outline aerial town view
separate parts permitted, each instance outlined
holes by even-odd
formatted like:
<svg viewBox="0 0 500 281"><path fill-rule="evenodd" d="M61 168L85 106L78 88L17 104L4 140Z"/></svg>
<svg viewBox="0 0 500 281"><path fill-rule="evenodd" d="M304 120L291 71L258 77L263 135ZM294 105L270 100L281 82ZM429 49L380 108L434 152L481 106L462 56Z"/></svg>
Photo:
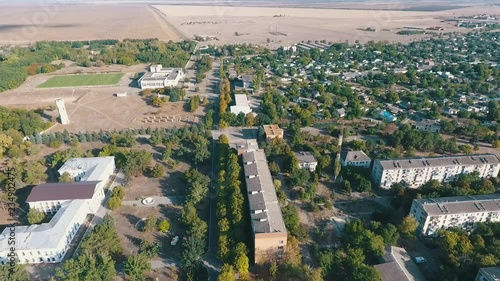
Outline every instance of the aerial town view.
<svg viewBox="0 0 500 281"><path fill-rule="evenodd" d="M500 2L496 0L382 1L300 0L0 0L0 281L349 281L500 281Z"/></svg>

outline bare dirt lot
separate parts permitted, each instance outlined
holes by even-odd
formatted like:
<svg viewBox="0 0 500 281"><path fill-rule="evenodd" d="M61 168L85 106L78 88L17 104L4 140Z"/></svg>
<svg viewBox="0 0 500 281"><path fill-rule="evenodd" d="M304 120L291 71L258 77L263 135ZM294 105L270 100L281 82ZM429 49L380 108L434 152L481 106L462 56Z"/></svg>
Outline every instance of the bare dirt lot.
<svg viewBox="0 0 500 281"><path fill-rule="evenodd" d="M219 41L207 41L211 44L247 43L267 45L268 38L271 42L270 46L291 44L306 40L326 40L334 42L353 42L357 40L364 42L372 40L377 41L385 40L389 41L406 42L423 37L399 35L394 33L406 26L413 26L426 28L439 26L445 29L440 32L461 31L467 31L466 29L458 28L451 22L441 22L445 18L464 14L491 13L493 9L500 13L500 7L473 7L451 10L431 12L372 10L313 9L297 8L224 7L220 6L178 6L160 5L154 7L162 11L171 23L184 34L188 36L211 36L218 37ZM358 30L369 27L377 30L374 32ZM398 9L396 5L393 9Z"/></svg>
<svg viewBox="0 0 500 281"><path fill-rule="evenodd" d="M2 6L0 10L0 44L27 44L35 41L48 40L64 41L106 39L145 38L157 38L161 40L180 40L181 36L153 9L147 5L62 5L53 3L49 1L38 1L45 4L40 4L8 6Z"/></svg>
<svg viewBox="0 0 500 281"><path fill-rule="evenodd" d="M70 124L66 125L58 124L50 128L51 132L67 130L71 132L78 132L148 127L155 128L160 127L165 128L182 127L200 122L201 118L204 114L205 107L201 106L195 113L185 111L183 102L169 103L164 107L160 108L149 105L139 94L141 90L134 85L134 76L145 71L145 65L137 65L129 67L112 65L104 67L84 68L72 66L60 70L50 75L37 75L29 77L25 83L16 89L0 93L0 105L15 108L35 109L50 106L54 107L56 98L63 98L69 116ZM99 86L43 89L36 87L54 75L66 74L75 72L103 73L121 72L125 74L118 84L110 86ZM57 110L47 110L46 114L47 120L58 116ZM115 93L128 93L128 97L116 97Z"/></svg>

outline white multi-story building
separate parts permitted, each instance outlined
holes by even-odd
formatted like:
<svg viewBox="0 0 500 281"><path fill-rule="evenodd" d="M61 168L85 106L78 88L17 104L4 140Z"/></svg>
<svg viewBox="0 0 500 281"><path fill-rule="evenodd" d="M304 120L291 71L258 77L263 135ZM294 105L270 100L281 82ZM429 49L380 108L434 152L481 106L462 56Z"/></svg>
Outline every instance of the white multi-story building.
<svg viewBox="0 0 500 281"><path fill-rule="evenodd" d="M97 181L101 182L98 184L99 188L104 188L105 184L116 168L114 158L113 156L109 156L105 157L79 158L72 158L65 162L63 166L58 170L59 175L64 175L62 174L67 173L74 178L76 182L85 181Z"/></svg>
<svg viewBox="0 0 500 281"><path fill-rule="evenodd" d="M439 230L457 227L465 230L469 232L473 230L477 222L500 222L500 194L494 194L492 195L482 195L438 198L420 199L414 199L410 211L410 215L414 217L419 224L418 229L419 233L423 236L436 236Z"/></svg>
<svg viewBox="0 0 500 281"><path fill-rule="evenodd" d="M425 119L414 123L416 124L414 125L415 129L422 131L434 132L439 133L441 129L441 126L439 121L427 119Z"/></svg>
<svg viewBox="0 0 500 281"><path fill-rule="evenodd" d="M500 160L496 155L490 154L476 155L447 156L439 157L413 158L387 160L375 160L372 171L372 178L375 184L383 189L390 189L393 184L397 183L401 183L410 188L417 188L431 180L436 180L440 182L447 182L453 180L459 175L477 172L481 178L496 177L500 170Z"/></svg>
<svg viewBox="0 0 500 281"><path fill-rule="evenodd" d="M234 106L230 106L230 112L237 115L240 113L244 113L245 115L253 111L250 108L248 99L246 94L236 94L234 95L235 99L235 104Z"/></svg>
<svg viewBox="0 0 500 281"><path fill-rule="evenodd" d="M15 235L13 236L8 226L0 235L0 263L4 265L11 261L9 254L11 254L10 248L14 247L15 258L16 262L33 264L40 263L56 263L61 262L69 248L71 242L80 227L85 221L87 214L91 212L83 200L73 200L62 205L60 209L50 221L50 222L38 225L20 226L16 226L14 231ZM9 237L14 237L15 243L14 245L9 244Z"/></svg>
<svg viewBox="0 0 500 281"><path fill-rule="evenodd" d="M299 168L304 169L305 169L311 172L315 171L316 167L317 167L318 163L314 156L311 152L301 151L300 152L296 152L295 155L299 161Z"/></svg>
<svg viewBox="0 0 500 281"><path fill-rule="evenodd" d="M365 168L369 168L371 164L371 158L366 155L363 151L353 151L345 150L341 152L340 159L340 163L342 167L348 166L352 166Z"/></svg>
<svg viewBox="0 0 500 281"><path fill-rule="evenodd" d="M66 172L76 179L75 183L51 183L39 185L33 188L26 201L30 207L46 213L54 214L53 218L47 223L24 226L7 227L0 235L0 264L6 264L11 262L28 263L56 263L61 262L69 248L72 241L81 225L85 223L87 215L96 213L104 198L104 188L115 168L114 157L98 157L94 158L77 158L69 159L58 171L61 175ZM13 239L16 244L11 244Z"/></svg>
<svg viewBox="0 0 500 281"><path fill-rule="evenodd" d="M178 83L185 75L182 69L178 68L163 68L162 65L152 65L149 72L147 72L138 80L139 86L140 84L141 89L153 89L169 87L176 87Z"/></svg>

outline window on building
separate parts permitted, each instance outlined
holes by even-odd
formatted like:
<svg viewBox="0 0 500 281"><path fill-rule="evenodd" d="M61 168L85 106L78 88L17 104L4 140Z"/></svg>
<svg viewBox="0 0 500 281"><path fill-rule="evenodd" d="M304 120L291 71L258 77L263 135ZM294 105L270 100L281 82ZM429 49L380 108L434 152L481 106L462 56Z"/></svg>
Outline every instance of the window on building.
<svg viewBox="0 0 500 281"><path fill-rule="evenodd" d="M283 250L285 248L282 246L278 246L278 250Z"/></svg>
<svg viewBox="0 0 500 281"><path fill-rule="evenodd" d="M281 240L280 239L279 244L284 244L284 242L285 241Z"/></svg>
<svg viewBox="0 0 500 281"><path fill-rule="evenodd" d="M43 262L43 258L39 258L40 262Z"/></svg>

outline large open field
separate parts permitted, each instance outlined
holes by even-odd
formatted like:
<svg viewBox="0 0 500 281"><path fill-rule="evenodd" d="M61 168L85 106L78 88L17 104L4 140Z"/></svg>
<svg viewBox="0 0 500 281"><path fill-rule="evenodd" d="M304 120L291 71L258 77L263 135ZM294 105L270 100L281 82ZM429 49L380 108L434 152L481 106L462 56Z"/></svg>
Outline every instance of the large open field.
<svg viewBox="0 0 500 281"><path fill-rule="evenodd" d="M432 27L444 27L444 32L459 31L471 31L466 29L455 27L454 23L443 20L455 16L485 13L493 14L500 13L500 6L481 6L439 11L403 11L399 9L409 8L399 3L392 3L386 7L392 10L332 9L249 7L225 6L189 6L157 5L153 7L164 13L170 22L185 35L190 36L196 35L218 37L217 41L209 41L210 44L245 43L259 44L268 46L287 45L306 40L325 40L333 42L343 42L348 41L352 43L357 40L361 42L371 41L407 42L424 37L399 35L395 33L406 26L410 26L427 28ZM375 32L362 30L371 27Z"/></svg>
<svg viewBox="0 0 500 281"><path fill-rule="evenodd" d="M73 75L55 76L49 79L45 82L39 85L38 84L38 88L46 88L69 87L96 86L105 85L113 85L118 83L124 74L122 73L115 73L113 74L79 74Z"/></svg>
<svg viewBox="0 0 500 281"><path fill-rule="evenodd" d="M69 41L103 39L116 39L120 40L128 38L140 39L155 38L166 41L171 40L176 41L182 39L180 34L176 32L162 16L149 6L144 4L140 5L112 4L102 5L63 5L64 1L35 1L23 5L0 5L0 44L27 44L43 40ZM24 1L10 1L13 4Z"/></svg>

